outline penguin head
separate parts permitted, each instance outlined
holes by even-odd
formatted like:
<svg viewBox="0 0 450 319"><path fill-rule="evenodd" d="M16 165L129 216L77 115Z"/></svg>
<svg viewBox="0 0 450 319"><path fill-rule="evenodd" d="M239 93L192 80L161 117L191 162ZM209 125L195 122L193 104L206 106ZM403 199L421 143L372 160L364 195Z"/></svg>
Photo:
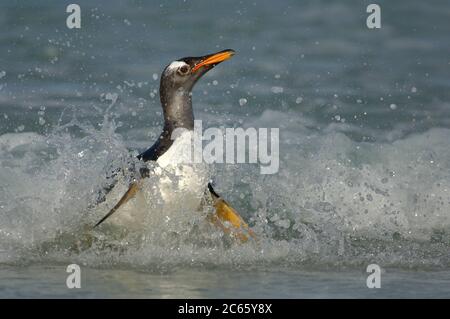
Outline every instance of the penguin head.
<svg viewBox="0 0 450 319"><path fill-rule="evenodd" d="M165 68L162 74L160 88L166 93L176 91L190 92L197 81L206 73L218 64L230 58L235 54L234 50L228 49L219 52L199 57L185 57L172 62Z"/></svg>

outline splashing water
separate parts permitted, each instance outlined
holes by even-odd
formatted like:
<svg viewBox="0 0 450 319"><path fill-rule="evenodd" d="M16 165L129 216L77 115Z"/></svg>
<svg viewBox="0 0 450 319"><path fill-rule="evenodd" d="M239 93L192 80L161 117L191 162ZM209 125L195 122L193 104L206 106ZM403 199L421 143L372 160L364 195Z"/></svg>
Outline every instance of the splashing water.
<svg viewBox="0 0 450 319"><path fill-rule="evenodd" d="M448 139L450 130L435 129L392 142L367 143L354 141L330 128L328 133L319 133L308 128L308 123L290 122L286 113L267 111L250 125L263 126L268 118L290 124L282 130L280 173L275 175L258 175L258 168L250 165L216 165L215 169L221 192L245 217L259 236L259 242L241 245L224 242L221 234L204 223L204 214L190 215L188 219L162 221L160 227L150 225L144 231L117 235L113 230L91 232L90 227L98 216L93 214L91 206L106 182L105 173L109 168L138 164L130 154L120 135L116 133L117 125L106 114L99 128L73 119L44 136L33 133L16 133L0 135L0 197L0 258L2 263L25 263L37 260L59 262L78 260L97 266L131 265L135 267L166 267L178 265L248 265L257 263L290 265L341 266L360 265L374 260L385 265L410 268L449 266L450 224L448 192L450 188ZM153 197L158 201L156 190Z"/></svg>

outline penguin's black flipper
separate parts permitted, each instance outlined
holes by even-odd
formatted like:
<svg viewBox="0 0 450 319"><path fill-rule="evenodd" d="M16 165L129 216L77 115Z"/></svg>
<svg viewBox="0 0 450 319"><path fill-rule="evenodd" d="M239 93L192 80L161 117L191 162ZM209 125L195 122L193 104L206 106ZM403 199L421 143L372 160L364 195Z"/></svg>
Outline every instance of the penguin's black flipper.
<svg viewBox="0 0 450 319"><path fill-rule="evenodd" d="M118 176L122 171L122 169L118 168L115 169L110 171L109 171L106 176L106 185L100 187L100 188L96 193L96 197L93 204L90 205L90 207L94 207L100 204L106 200L107 196L112 190L116 185L118 181Z"/></svg>
<svg viewBox="0 0 450 319"><path fill-rule="evenodd" d="M115 212L123 205L127 203L128 201L134 197L139 190L141 185L140 181L135 181L130 184L130 185L127 191L121 198L113 208L98 222L97 222L93 228L95 228L99 225L109 217Z"/></svg>
<svg viewBox="0 0 450 319"><path fill-rule="evenodd" d="M134 197L140 186L140 182L135 182L137 180L150 177L150 169L147 167L143 167L137 168L133 163L131 166L125 169L118 168L110 170L106 177L107 185L102 187L101 191L98 192L98 196L93 207L105 201L107 196L114 188L119 180L119 173L124 175L127 170L131 175L131 176L135 181L130 183L129 188L116 205L111 209L109 213L102 218L94 227L94 228L99 225L116 211L124 204ZM161 144L156 142L151 148L137 156L138 159L144 161L151 161L156 160L158 155L157 151L161 149L157 145Z"/></svg>

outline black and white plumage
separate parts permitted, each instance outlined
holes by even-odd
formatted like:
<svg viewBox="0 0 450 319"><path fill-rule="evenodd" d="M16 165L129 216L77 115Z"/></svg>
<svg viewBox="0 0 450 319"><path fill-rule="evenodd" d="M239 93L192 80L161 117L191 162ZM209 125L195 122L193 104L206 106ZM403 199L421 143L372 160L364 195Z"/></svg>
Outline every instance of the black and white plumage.
<svg viewBox="0 0 450 319"><path fill-rule="evenodd" d="M196 82L206 73L219 63L228 59L234 55L234 50L225 50L212 54L199 57L185 57L172 62L162 72L160 83L160 97L164 118L163 130L156 142L147 150L138 155L138 159L144 162L154 162L150 168L144 167L137 178L128 185L126 191L109 213L100 220L95 226L99 225L106 220L128 227L135 223L137 227L142 227L142 216L148 208L142 206L126 211L124 207L126 203L140 193L144 198L143 202L152 202L151 198L144 197L152 192L145 192L146 188L154 189L156 185L148 185L148 178L153 174L161 175L157 188L164 203L163 208L164 212L175 211L180 208L186 211L195 211L201 202L206 190L210 191L213 201L221 204L221 212L217 212L216 223L222 220L231 222L234 226L249 228L236 212L219 197L208 182L210 178L208 169L184 164L192 160L192 148L187 151L186 147L192 147L194 124L194 116L192 104L192 90ZM178 129L183 129L181 134L174 139L173 133ZM120 209L124 211L111 216Z"/></svg>
<svg viewBox="0 0 450 319"><path fill-rule="evenodd" d="M168 150L172 144L171 136L174 130L178 128L184 128L190 130L194 130L194 115L192 105L192 90L195 84L199 79L216 65L234 55L234 50L225 50L217 53L201 57L185 57L172 62L163 71L160 82L160 97L164 118L164 124L163 131L158 139L153 146L137 157L145 161L152 160L156 160ZM201 64L214 57L211 63Z"/></svg>

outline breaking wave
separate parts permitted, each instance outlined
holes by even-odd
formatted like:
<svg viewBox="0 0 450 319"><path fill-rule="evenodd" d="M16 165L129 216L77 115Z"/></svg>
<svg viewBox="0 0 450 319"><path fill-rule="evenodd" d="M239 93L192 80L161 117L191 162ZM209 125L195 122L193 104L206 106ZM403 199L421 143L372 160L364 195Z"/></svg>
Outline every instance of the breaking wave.
<svg viewBox="0 0 450 319"><path fill-rule="evenodd" d="M347 136L341 127L329 126L319 132L306 120L288 113L267 110L257 119L245 124L260 127L270 127L269 123L286 123L280 130L280 172L274 175L260 175L256 165L218 165L214 166L218 191L247 219L259 238L258 243L234 244L203 222L203 215L183 221L182 228L177 220L167 221L160 227L118 235L107 231L92 231L90 227L95 219L90 207L98 194L98 189L105 184L105 173L109 167L121 167L135 161L122 136L116 133L117 124L107 116L99 127L73 120L56 128L46 136L33 133L13 133L0 135L0 263L61 262L77 262L99 267L131 267L160 269L179 265L200 266L242 266L279 264L289 267L350 267L373 262L386 266L405 268L450 267L450 175L450 151L448 145L450 130L437 128L417 134L380 142L358 142Z"/></svg>

